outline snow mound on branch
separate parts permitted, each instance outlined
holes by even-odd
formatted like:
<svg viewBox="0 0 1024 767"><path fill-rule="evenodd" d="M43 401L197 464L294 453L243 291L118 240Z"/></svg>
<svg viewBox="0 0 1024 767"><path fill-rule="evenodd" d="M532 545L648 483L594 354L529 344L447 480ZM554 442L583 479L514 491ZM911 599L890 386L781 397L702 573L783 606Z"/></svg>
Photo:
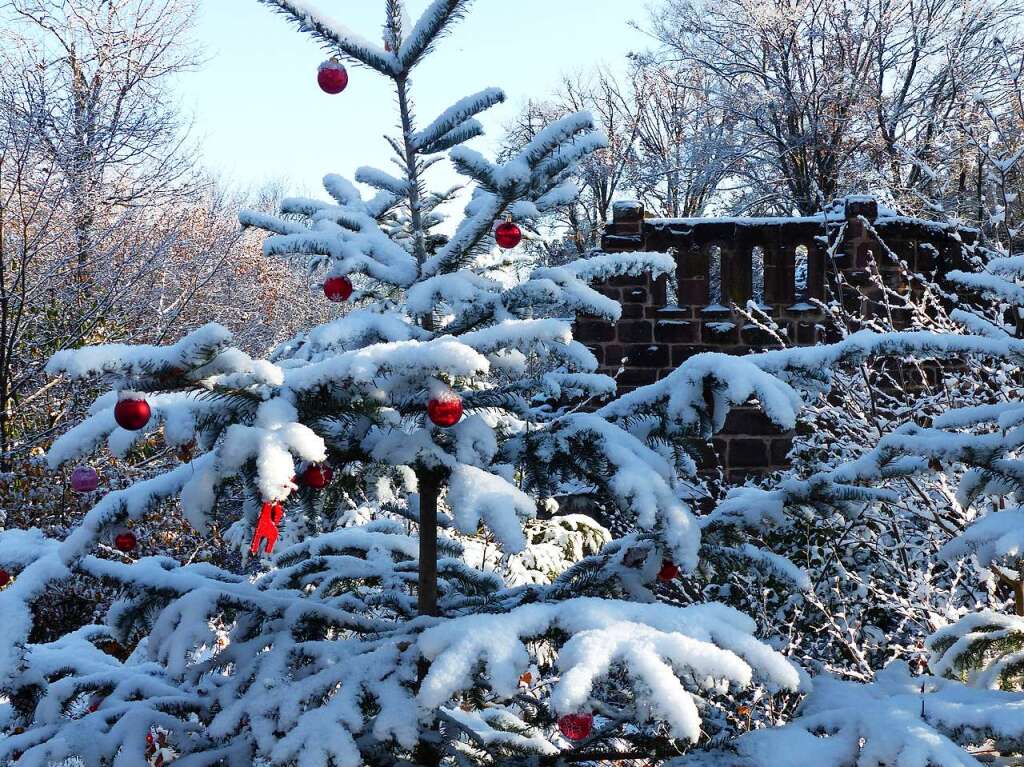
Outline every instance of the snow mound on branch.
<svg viewBox="0 0 1024 767"><path fill-rule="evenodd" d="M990 513L968 527L966 531L944 545L939 552L939 556L949 559L958 559L973 553L982 565L987 567L993 562L1003 557L1020 557L1024 552L1024 510L1017 508Z"/></svg>
<svg viewBox="0 0 1024 767"><path fill-rule="evenodd" d="M934 677L912 677L904 663L897 662L878 673L875 683L864 684L827 678L815 679L814 689L803 702L800 717L787 726L756 731L738 739L738 752L746 758L745 767L858 767L881 764L905 767L979 767L980 763L947 735L956 732L973 732L975 741L985 741L986 735L1016 751L1024 741L1024 694L973 689L952 681ZM700 764L682 759L677 765Z"/></svg>
<svg viewBox="0 0 1024 767"><path fill-rule="evenodd" d="M447 503L451 508L456 525L461 532L475 535L482 520L497 537L503 549L509 553L517 553L526 549L526 540L521 529L521 520L533 518L536 514L536 507L533 499L503 478L478 468L460 464L453 469L448 482Z"/></svg>
<svg viewBox="0 0 1024 767"><path fill-rule="evenodd" d="M458 617L423 631L418 646L432 664L419 692L419 703L426 708L440 707L460 691L474 687L474 675L481 664L494 691L498 696L511 697L516 693L520 675L528 670L532 661L528 647L530 640L556 630L572 635L557 658L561 676L551 691L552 706L558 714L586 710L596 682L608 676L613 666L620 667L650 701L653 715L667 722L676 736L696 741L700 731L700 720L693 694L749 685L755 676L772 689L798 690L800 674L783 656L754 638L755 622L731 608L712 603L682 608L664 604L643 604L593 598L578 598L557 603L523 605L505 614L481 614Z"/></svg>
<svg viewBox="0 0 1024 767"><path fill-rule="evenodd" d="M57 352L46 365L45 372L50 375L64 374L74 380L109 373L139 376L174 367L187 369L206 361L231 341L231 333L225 328L215 323L209 323L169 346L110 344L93 346Z"/></svg>

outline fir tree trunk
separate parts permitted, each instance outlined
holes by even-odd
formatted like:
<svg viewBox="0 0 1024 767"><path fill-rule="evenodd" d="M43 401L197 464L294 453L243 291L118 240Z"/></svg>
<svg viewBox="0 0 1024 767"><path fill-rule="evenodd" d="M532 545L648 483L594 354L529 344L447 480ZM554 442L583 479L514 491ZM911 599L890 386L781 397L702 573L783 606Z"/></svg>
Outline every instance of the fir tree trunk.
<svg viewBox="0 0 1024 767"><path fill-rule="evenodd" d="M418 473L419 495L419 561L418 584L418 611L420 615L438 615L437 562L437 519L438 499L440 491L440 478L437 473L421 469Z"/></svg>

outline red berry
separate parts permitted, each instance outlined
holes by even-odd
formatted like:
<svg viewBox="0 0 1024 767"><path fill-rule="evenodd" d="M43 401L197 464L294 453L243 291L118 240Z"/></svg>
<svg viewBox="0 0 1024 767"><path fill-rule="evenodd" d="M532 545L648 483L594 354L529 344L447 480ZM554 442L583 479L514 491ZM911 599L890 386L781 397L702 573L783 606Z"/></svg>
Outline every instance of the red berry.
<svg viewBox="0 0 1024 767"><path fill-rule="evenodd" d="M576 741L582 740L591 734L593 726L593 716L589 713L582 713L578 714L570 714L562 716L558 721L558 725L561 732L565 737L571 740Z"/></svg>
<svg viewBox="0 0 1024 767"><path fill-rule="evenodd" d="M327 279L324 283L323 288L325 296L332 302L346 302L353 292L353 286L351 282L347 277L341 276L335 276Z"/></svg>
<svg viewBox="0 0 1024 767"><path fill-rule="evenodd" d="M151 416L151 407L145 399L125 398L118 401L114 410L115 421L121 428L133 431L141 429L147 424Z"/></svg>
<svg viewBox="0 0 1024 767"><path fill-rule="evenodd" d="M430 420L436 425L442 427L451 427L461 420L463 413L463 407L461 399L453 393L449 393L442 396L431 398L428 402L427 410Z"/></svg>
<svg viewBox="0 0 1024 767"><path fill-rule="evenodd" d="M679 574L680 570L674 563L669 560L665 560L657 575L658 581L667 582L674 580Z"/></svg>
<svg viewBox="0 0 1024 767"><path fill-rule="evenodd" d="M132 531L125 531L115 536L114 541L114 545L116 549L124 553L132 552L137 547L137 537Z"/></svg>
<svg viewBox="0 0 1024 767"><path fill-rule="evenodd" d="M3 588L11 582L12 578L11 576L6 570L0 569L0 588Z"/></svg>
<svg viewBox="0 0 1024 767"><path fill-rule="evenodd" d="M508 249L516 247L522 241L522 233L518 225L508 221L497 226L494 233L498 246L504 249Z"/></svg>
<svg viewBox="0 0 1024 767"><path fill-rule="evenodd" d="M332 95L341 93L347 86L349 78L346 68L339 62L333 60L329 60L321 64L318 71L318 83L320 88L325 92Z"/></svg>
<svg viewBox="0 0 1024 767"><path fill-rule="evenodd" d="M333 470L328 466L321 464L311 464L302 474L302 482L313 489L323 489L330 481L333 475Z"/></svg>

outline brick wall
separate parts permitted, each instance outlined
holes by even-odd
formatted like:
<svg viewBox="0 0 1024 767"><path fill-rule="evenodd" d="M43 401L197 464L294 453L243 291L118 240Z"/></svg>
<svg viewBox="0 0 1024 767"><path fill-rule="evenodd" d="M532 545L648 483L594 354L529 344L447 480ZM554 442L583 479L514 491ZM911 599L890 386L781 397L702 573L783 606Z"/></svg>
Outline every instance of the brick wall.
<svg viewBox="0 0 1024 767"><path fill-rule="evenodd" d="M694 354L711 351L738 355L783 346L779 339L744 318L737 310L753 298L781 329L786 345L810 345L833 339L834 332L814 301L839 294L850 311L865 318L886 312L877 287L870 281L867 266L875 263L887 285L901 289L905 280L897 263L870 231L873 227L888 248L914 272L940 276L962 265L962 244L974 242L974 231L880 213L876 201L867 197L851 197L823 215L802 218L646 219L639 203L617 204L601 245L605 252L658 251L675 254L674 300L670 300L670 281L664 277L617 278L593 287L622 304L622 317L616 324L582 316L575 325L576 338L592 349L604 372L617 378L620 394L661 379ZM725 472L732 480L782 467L793 435L779 433L755 407L736 409L712 443L693 446L705 472ZM828 243L838 242L835 259L828 256ZM897 315L892 317L898 326L910 319Z"/></svg>

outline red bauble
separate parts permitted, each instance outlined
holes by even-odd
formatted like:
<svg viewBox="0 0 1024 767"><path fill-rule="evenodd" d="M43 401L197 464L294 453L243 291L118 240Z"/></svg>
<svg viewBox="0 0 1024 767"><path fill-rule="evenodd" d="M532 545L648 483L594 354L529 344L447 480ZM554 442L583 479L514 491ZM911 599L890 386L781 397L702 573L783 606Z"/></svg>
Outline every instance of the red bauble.
<svg viewBox="0 0 1024 767"><path fill-rule="evenodd" d="M346 68L339 62L333 60L329 60L320 65L317 78L319 86L324 92L333 95L341 93L347 86L349 78Z"/></svg>
<svg viewBox="0 0 1024 767"><path fill-rule="evenodd" d="M312 464L302 473L302 482L308 486L315 489L323 489L330 481L333 475L333 470L328 466L321 464Z"/></svg>
<svg viewBox="0 0 1024 767"><path fill-rule="evenodd" d="M519 227L511 221L507 221L496 227L494 234L498 246L504 249L510 249L515 247L522 241L522 233Z"/></svg>
<svg viewBox="0 0 1024 767"><path fill-rule="evenodd" d="M118 401L114 410L115 421L121 428L132 431L141 429L147 424L151 416L151 407L145 399L137 398L125 398Z"/></svg>
<svg viewBox="0 0 1024 767"><path fill-rule="evenodd" d="M576 741L583 740L591 734L593 727L593 716L589 713L582 713L578 714L569 714L561 717L558 721L558 725L561 732L564 736L570 740Z"/></svg>
<svg viewBox="0 0 1024 767"><path fill-rule="evenodd" d="M674 580L679 574L680 570L671 560L665 560L657 575L658 581L667 582Z"/></svg>
<svg viewBox="0 0 1024 767"><path fill-rule="evenodd" d="M341 276L335 276L327 279L324 283L323 288L325 296L332 302L344 302L350 297L353 291L353 286L351 282L347 277Z"/></svg>
<svg viewBox="0 0 1024 767"><path fill-rule="evenodd" d="M114 541L114 547L121 552L126 553L133 551L137 545L137 537L132 531L125 531L115 536Z"/></svg>
<svg viewBox="0 0 1024 767"><path fill-rule="evenodd" d="M461 399L453 393L449 393L431 398L428 402L427 410L430 420L436 425L442 427L450 427L456 424L461 420L463 413L463 407Z"/></svg>
<svg viewBox="0 0 1024 767"><path fill-rule="evenodd" d="M5 587L12 579L10 574L6 570L0 569L0 588Z"/></svg>

